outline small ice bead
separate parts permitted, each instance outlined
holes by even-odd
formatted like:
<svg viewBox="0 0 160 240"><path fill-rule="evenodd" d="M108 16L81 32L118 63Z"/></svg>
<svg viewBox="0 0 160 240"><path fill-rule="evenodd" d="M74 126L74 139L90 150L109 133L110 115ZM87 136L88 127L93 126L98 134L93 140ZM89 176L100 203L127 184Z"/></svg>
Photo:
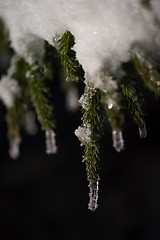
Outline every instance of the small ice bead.
<svg viewBox="0 0 160 240"><path fill-rule="evenodd" d="M55 137L55 133L52 131L47 131L45 132L46 138L46 153L48 154L52 154L57 153L57 149Z"/></svg>
<svg viewBox="0 0 160 240"><path fill-rule="evenodd" d="M98 193L99 187L99 183L98 181L96 182L89 182L89 186L88 184L89 190L89 200L88 209L92 211L96 210L98 207L98 203L97 205L98 199Z"/></svg>
<svg viewBox="0 0 160 240"><path fill-rule="evenodd" d="M144 124L140 126L139 126L138 130L139 128L139 134L140 138L145 138L147 135L146 125Z"/></svg>
<svg viewBox="0 0 160 240"><path fill-rule="evenodd" d="M21 139L20 138L16 138L10 141L9 152L10 157L15 160L16 159L18 158L20 153L19 148L21 141Z"/></svg>
<svg viewBox="0 0 160 240"><path fill-rule="evenodd" d="M113 130L112 132L113 146L117 152L119 152L124 149L124 142L122 132L121 130Z"/></svg>

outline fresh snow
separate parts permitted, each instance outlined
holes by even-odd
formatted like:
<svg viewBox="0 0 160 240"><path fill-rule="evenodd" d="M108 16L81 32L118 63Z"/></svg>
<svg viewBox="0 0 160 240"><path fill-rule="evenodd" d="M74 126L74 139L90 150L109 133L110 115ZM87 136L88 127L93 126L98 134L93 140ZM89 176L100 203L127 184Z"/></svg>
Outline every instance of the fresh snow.
<svg viewBox="0 0 160 240"><path fill-rule="evenodd" d="M68 30L75 36L75 44L74 48L77 58L82 65L86 73L95 81L97 80L93 76L97 76L101 70L106 69L112 72L117 70L122 62L128 60L130 56L130 49L135 44L150 44L150 46L160 46L160 39L159 28L155 22L155 17L159 18L160 6L160 0L151 0L152 10L149 10L143 7L138 0L137 1L125 0L121 1L117 0L66 0L20 0L0 0L0 15L5 21L9 29L12 46L18 54L25 57L30 63L35 58L40 60L43 54L44 49L43 48L44 39L54 46L56 38Z"/></svg>

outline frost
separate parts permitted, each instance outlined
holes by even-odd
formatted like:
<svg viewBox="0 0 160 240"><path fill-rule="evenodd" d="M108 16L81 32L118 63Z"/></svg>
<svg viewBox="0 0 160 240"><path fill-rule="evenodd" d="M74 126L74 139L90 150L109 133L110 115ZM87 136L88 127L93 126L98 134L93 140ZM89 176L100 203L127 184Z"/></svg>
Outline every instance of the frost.
<svg viewBox="0 0 160 240"><path fill-rule="evenodd" d="M121 130L113 130L112 132L113 146L117 152L119 152L124 149L124 142L122 132Z"/></svg>
<svg viewBox="0 0 160 240"><path fill-rule="evenodd" d="M47 131L45 132L46 136L46 153L48 154L52 154L57 153L57 149L55 137L55 133L52 131Z"/></svg>
<svg viewBox="0 0 160 240"><path fill-rule="evenodd" d="M82 145L86 145L85 144L90 142L91 140L92 130L91 132L91 127L88 123L88 125L84 127L83 125L83 127L79 126L78 129L75 130L75 134L78 138Z"/></svg>
<svg viewBox="0 0 160 240"><path fill-rule="evenodd" d="M79 102L82 108L86 110L87 110L89 102L89 101L93 96L95 94L96 90L93 84L89 78L88 77L87 75L86 77L85 84L86 84L85 88L85 92L84 93L79 100Z"/></svg>
<svg viewBox="0 0 160 240"><path fill-rule="evenodd" d="M16 159L18 158L20 153L19 148L21 141L21 139L20 138L16 138L14 139L13 139L10 141L9 154L11 158L15 160Z"/></svg>
<svg viewBox="0 0 160 240"><path fill-rule="evenodd" d="M88 104L88 94L84 93L79 100L79 102L82 108L85 109L87 108Z"/></svg>
<svg viewBox="0 0 160 240"><path fill-rule="evenodd" d="M71 32L75 37L75 43L74 50L76 51L76 55L85 72L89 74L92 78L102 70L107 67L111 71L117 70L122 62L128 61L130 57L130 50L135 43L146 45L149 43L152 48L160 46L160 37L159 28L156 24L155 18L159 19L160 5L159 0L151 0L151 10L146 9L140 4L141 0L137 1L125 0L121 1L115 0L99 0L101 1L93 0L73 0L64 1L66 0L34 0L20 0L0 0L0 16L3 18L9 29L12 46L19 55L24 57L31 63L35 58L39 61L42 57L44 49L44 39L54 46L56 46L56 39L67 30Z"/></svg>
<svg viewBox="0 0 160 240"><path fill-rule="evenodd" d="M8 76L6 75L7 76L2 76L1 80L0 81L0 98L4 104L7 108L11 108L14 104L15 97L19 95L20 94L20 90L18 85L16 81Z"/></svg>
<svg viewBox="0 0 160 240"><path fill-rule="evenodd" d="M96 210L98 206L97 201L98 203L98 193L99 187L98 188L99 184L99 183L98 181L96 182L89 182L89 186L88 184L90 192L89 193L89 198L90 198L89 200L88 209L92 211Z"/></svg>

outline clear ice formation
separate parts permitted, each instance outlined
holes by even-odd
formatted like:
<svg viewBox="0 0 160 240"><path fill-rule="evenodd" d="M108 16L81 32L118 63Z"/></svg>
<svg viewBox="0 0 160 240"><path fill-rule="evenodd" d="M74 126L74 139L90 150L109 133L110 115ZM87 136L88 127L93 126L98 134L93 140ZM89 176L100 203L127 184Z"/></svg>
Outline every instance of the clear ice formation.
<svg viewBox="0 0 160 240"><path fill-rule="evenodd" d="M98 193L99 187L99 183L98 181L96 182L89 182L89 186L88 184L90 192L89 193L89 200L88 209L92 211L96 210L98 207L98 203L97 205L98 199Z"/></svg>
<svg viewBox="0 0 160 240"><path fill-rule="evenodd" d="M9 154L11 158L15 160L16 159L17 159L20 153L19 148L21 141L21 139L20 138L16 138L10 141Z"/></svg>
<svg viewBox="0 0 160 240"><path fill-rule="evenodd" d="M47 131L45 132L46 136L46 153L48 154L52 154L57 153L57 148L56 144L55 135L54 131Z"/></svg>
<svg viewBox="0 0 160 240"><path fill-rule="evenodd" d="M121 130L113 130L112 132L113 146L117 152L119 152L124 149L124 142L122 132Z"/></svg>
<svg viewBox="0 0 160 240"><path fill-rule="evenodd" d="M144 123L143 125L139 126L138 130L139 128L139 134L140 138L146 138L147 134L146 126Z"/></svg>

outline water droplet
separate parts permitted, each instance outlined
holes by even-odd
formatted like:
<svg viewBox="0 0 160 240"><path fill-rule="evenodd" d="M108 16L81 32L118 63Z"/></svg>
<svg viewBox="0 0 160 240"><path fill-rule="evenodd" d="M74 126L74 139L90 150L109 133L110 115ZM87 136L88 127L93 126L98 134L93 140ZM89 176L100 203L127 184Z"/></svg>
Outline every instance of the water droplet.
<svg viewBox="0 0 160 240"><path fill-rule="evenodd" d="M113 130L112 132L113 146L117 152L119 152L124 149L124 142L122 132L121 130Z"/></svg>
<svg viewBox="0 0 160 240"><path fill-rule="evenodd" d="M146 125L144 124L140 126L139 126L138 130L139 128L139 134L140 138L145 138L147 135Z"/></svg>
<svg viewBox="0 0 160 240"><path fill-rule="evenodd" d="M46 153L48 154L52 154L57 153L57 149L55 137L55 133L52 131L47 131L45 132L46 136Z"/></svg>
<svg viewBox="0 0 160 240"><path fill-rule="evenodd" d="M99 187L98 188L99 184L99 183L98 181L96 182L89 182L89 186L88 184L90 192L89 193L89 200L88 209L92 211L96 210L98 207L98 203L97 205L98 199L98 193Z"/></svg>
<svg viewBox="0 0 160 240"><path fill-rule="evenodd" d="M113 104L112 103L108 105L108 109L112 109L113 108Z"/></svg>

